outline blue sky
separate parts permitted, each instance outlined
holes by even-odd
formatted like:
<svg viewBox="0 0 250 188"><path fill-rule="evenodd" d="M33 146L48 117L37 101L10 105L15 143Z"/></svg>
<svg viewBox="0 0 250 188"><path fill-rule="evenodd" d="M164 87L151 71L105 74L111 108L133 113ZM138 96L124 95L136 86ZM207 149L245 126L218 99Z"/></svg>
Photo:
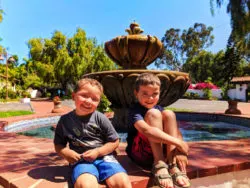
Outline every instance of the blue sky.
<svg viewBox="0 0 250 188"><path fill-rule="evenodd" d="M160 39L164 36L165 31L171 28L187 29L195 24L194 22L203 23L214 28L213 33L215 37L214 44L208 50L214 52L225 49L228 37L231 31L230 22L230 17L226 12L225 7L220 9L215 9L215 15L212 16L210 10L210 0L128 0L60 0L0 0L0 6L5 12L4 19L0 26L0 37L3 39L0 44L8 49L8 53L18 55L22 64L22 57L28 57L29 50L27 45L27 41L32 38L51 38L52 34L55 30L59 30L69 38L75 33L77 28L80 27L86 31L87 37L95 37L100 44L113 38L120 35L126 35L125 29L129 27L130 23L135 20L141 27L144 31L144 34L148 34L156 36Z"/></svg>

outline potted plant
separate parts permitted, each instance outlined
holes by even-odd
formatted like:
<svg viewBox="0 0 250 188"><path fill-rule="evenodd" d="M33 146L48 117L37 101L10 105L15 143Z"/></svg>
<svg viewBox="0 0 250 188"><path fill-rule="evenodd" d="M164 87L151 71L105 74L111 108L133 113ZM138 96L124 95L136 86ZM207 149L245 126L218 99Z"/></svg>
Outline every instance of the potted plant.
<svg viewBox="0 0 250 188"><path fill-rule="evenodd" d="M52 110L52 113L59 113L64 112L63 108L62 107L62 102L59 96L55 96L53 99L54 107Z"/></svg>
<svg viewBox="0 0 250 188"><path fill-rule="evenodd" d="M61 106L61 100L59 96L56 96L53 98L54 108L60 108Z"/></svg>
<svg viewBox="0 0 250 188"><path fill-rule="evenodd" d="M52 109L52 113L58 113L63 112L62 105L61 104L62 102L59 96L55 96L53 99L54 108Z"/></svg>

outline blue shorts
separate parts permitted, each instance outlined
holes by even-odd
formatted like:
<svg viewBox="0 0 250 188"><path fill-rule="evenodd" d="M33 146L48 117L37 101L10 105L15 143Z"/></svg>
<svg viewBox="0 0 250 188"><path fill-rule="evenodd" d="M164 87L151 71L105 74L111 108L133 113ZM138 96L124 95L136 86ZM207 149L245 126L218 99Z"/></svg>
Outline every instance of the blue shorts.
<svg viewBox="0 0 250 188"><path fill-rule="evenodd" d="M88 173L93 175L97 178L98 182L100 182L106 179L115 174L121 172L125 172L126 174L126 171L115 158L113 155L108 155L101 158L96 159L94 162L89 162L82 160L73 166L72 167L72 174L71 179L72 177L72 182L74 185L76 181L79 176L84 173Z"/></svg>

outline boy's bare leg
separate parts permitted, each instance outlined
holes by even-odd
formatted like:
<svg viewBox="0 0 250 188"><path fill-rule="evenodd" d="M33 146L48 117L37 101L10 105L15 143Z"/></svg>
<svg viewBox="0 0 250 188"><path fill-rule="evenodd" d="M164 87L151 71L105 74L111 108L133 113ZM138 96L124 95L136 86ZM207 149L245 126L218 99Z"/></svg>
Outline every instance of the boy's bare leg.
<svg viewBox="0 0 250 188"><path fill-rule="evenodd" d="M159 128L161 130L163 130L162 115L160 111L155 109L151 109L149 110L148 110L145 116L145 120L148 125ZM149 139L150 144L154 158L154 164L157 164L160 160L164 161L164 158L162 144L160 143L156 143L152 141ZM162 179L159 183L165 187L170 188L174 187L173 186L173 182L169 179ZM157 174L169 174L168 169L164 168L160 168L156 173Z"/></svg>
<svg viewBox="0 0 250 188"><path fill-rule="evenodd" d="M74 188L98 188L99 186L97 179L94 175L87 173L83 173L85 174L81 174L77 179L74 185Z"/></svg>
<svg viewBox="0 0 250 188"><path fill-rule="evenodd" d="M122 172L120 173L115 174L107 179L106 178L106 182L108 186L108 187L113 188L130 188L132 187L129 179L127 174Z"/></svg>
<svg viewBox="0 0 250 188"><path fill-rule="evenodd" d="M178 125L176 119L175 113L169 110L164 110L162 113L163 118L163 122L164 132L165 132L170 135L177 138L182 139L181 133L180 133ZM181 167L182 171L186 173L187 157L182 155L182 154L175 150L176 147L173 145L167 145L167 149L166 154L167 159L166 161L170 164L176 164L178 163ZM184 177L179 176L178 180L177 178L178 183L182 185L186 185L188 184L188 180ZM178 168L172 168L171 170L170 168L170 173L173 174L180 171L179 170ZM177 159L178 156L178 161Z"/></svg>
<svg viewBox="0 0 250 188"><path fill-rule="evenodd" d="M165 110L162 112L163 120L163 131L168 134L174 137L178 138L178 126L176 121L176 117L174 113L175 112L173 112L169 110ZM177 161L173 161L173 152L176 147L173 145L168 144L167 147L166 155L168 162L170 162L172 163Z"/></svg>

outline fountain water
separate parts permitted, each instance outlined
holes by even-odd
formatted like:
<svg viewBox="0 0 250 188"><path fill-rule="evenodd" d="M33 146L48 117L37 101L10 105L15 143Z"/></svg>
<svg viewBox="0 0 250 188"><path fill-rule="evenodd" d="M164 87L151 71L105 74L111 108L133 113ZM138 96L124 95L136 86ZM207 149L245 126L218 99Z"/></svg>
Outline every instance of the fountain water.
<svg viewBox="0 0 250 188"><path fill-rule="evenodd" d="M137 77L142 73L149 72L157 75L161 81L161 90L159 104L163 106L167 106L173 103L183 95L187 89L190 83L189 75L186 73L174 71L169 71L147 70L146 67L159 57L163 50L163 45L157 37L148 35L142 35L143 32L137 23L131 23L130 28L125 30L129 33L125 36L119 36L105 43L105 50L108 56L117 64L122 67L122 70L117 70L98 72L85 75L82 77L88 77L93 78L101 82L104 88L104 92L111 103L111 107L114 112L114 117L111 121L117 130L127 130L127 116L128 110L136 100L133 93L134 91L133 86Z"/></svg>

